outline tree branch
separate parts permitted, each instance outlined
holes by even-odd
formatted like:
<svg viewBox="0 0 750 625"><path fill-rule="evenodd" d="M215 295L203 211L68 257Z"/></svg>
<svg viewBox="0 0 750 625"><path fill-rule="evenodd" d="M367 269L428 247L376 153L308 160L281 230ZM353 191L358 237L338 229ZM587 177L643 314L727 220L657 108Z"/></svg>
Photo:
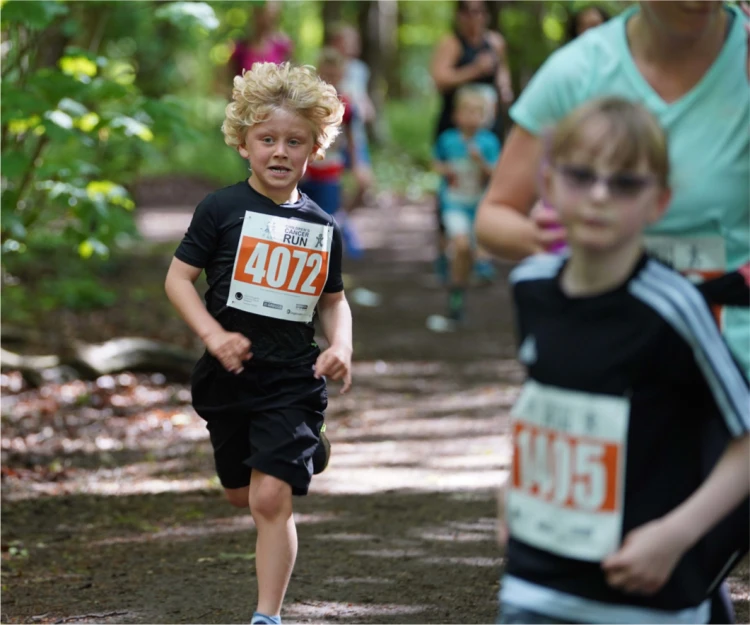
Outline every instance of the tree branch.
<svg viewBox="0 0 750 625"><path fill-rule="evenodd" d="M16 189L15 198L11 205L16 208L26 192L30 183L32 182L36 166L36 162L40 156L49 139L47 135L43 135L38 141L35 149L26 171L18 188ZM40 211L35 211L32 219L27 222L24 218L24 226L29 226L38 216Z"/></svg>

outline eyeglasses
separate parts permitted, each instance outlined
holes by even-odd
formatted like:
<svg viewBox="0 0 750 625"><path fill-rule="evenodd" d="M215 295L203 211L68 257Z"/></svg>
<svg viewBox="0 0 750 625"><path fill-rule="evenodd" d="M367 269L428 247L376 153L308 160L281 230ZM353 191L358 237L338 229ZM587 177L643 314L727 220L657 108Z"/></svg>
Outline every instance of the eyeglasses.
<svg viewBox="0 0 750 625"><path fill-rule="evenodd" d="M591 168L583 166L564 165L554 167L561 175L570 188L580 191L588 191L597 183L605 184L609 192L614 198L631 199L636 197L647 188L656 183L656 177L625 172L614 174L610 176L601 176Z"/></svg>

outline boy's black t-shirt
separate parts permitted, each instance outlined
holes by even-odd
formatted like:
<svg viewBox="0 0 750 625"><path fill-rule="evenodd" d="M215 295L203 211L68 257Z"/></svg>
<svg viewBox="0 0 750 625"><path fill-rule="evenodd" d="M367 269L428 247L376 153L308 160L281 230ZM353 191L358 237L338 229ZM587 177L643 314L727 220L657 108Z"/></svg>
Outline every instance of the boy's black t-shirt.
<svg viewBox="0 0 750 625"><path fill-rule="evenodd" d="M654 259L644 255L624 285L593 297L568 297L559 285L565 257L542 254L522 262L511 274L520 347L519 358L527 367L528 379L514 413L515 460L509 483L516 502L508 505L511 534L502 600L573 622L587 614L587 622L700 622L706 593L734 549L746 549L747 509L739 507L733 521L716 529L732 533L724 543L715 531L683 556L667 584L655 595L626 594L607 585L600 563L604 553L617 547L608 540L621 541L630 531L671 511L697 490L731 438L744 436L750 428L748 383L729 352L699 291L684 278ZM599 531L605 536L594 551L585 552ZM745 525L744 538L736 523L739 517ZM569 494L558 500L559 491Z"/></svg>
<svg viewBox="0 0 750 625"><path fill-rule="evenodd" d="M257 192L245 180L209 194L197 207L187 232L175 253L176 258L192 266L204 269L209 288L205 296L207 310L228 331L242 333L251 340L253 357L246 366L272 365L281 366L292 366L314 361L320 351L314 341L314 323L273 318L249 312L228 306L233 271L246 211L266 215L334 227L326 281L323 289L323 293L337 293L344 289L341 270L342 242L340 230L334 219L302 193L297 203L277 205L269 198Z"/></svg>

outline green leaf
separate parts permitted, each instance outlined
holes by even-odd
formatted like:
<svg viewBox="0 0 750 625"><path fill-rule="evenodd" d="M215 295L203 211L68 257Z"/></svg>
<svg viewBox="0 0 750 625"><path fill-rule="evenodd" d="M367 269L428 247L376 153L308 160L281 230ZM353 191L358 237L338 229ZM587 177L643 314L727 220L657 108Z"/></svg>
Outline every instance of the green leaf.
<svg viewBox="0 0 750 625"><path fill-rule="evenodd" d="M202 2L172 2L156 10L155 15L157 19L165 19L177 26L181 28L188 28L196 23L208 30L214 30L220 25L213 8L209 4Z"/></svg>
<svg viewBox="0 0 750 625"><path fill-rule="evenodd" d="M64 55L67 57L82 57L95 62L97 61L97 55L89 50L75 46L68 46L65 48Z"/></svg>
<svg viewBox="0 0 750 625"><path fill-rule="evenodd" d="M152 141L154 137L153 133L149 127L131 117L125 116L118 116L110 122L110 127L115 128L122 128L126 136L136 136L146 142Z"/></svg>
<svg viewBox="0 0 750 625"><path fill-rule="evenodd" d="M61 28L62 33L66 36L72 38L80 32L82 28L81 23L76 18L70 17L63 21Z"/></svg>
<svg viewBox="0 0 750 625"><path fill-rule="evenodd" d="M45 118L52 122L56 125L63 129L68 130L73 127L73 121L70 115L60 110L55 110L49 112L45 114Z"/></svg>
<svg viewBox="0 0 750 625"><path fill-rule="evenodd" d="M2 229L3 233L9 232L12 238L21 241L25 239L27 235L27 231L20 216L7 210L3 210Z"/></svg>
<svg viewBox="0 0 750 625"><path fill-rule="evenodd" d="M13 86L3 82L2 89L2 116L4 120L15 119L22 119L30 117L34 115L39 115L52 108L53 104L47 102L36 93L29 90L21 90Z"/></svg>
<svg viewBox="0 0 750 625"><path fill-rule="evenodd" d="M120 84L106 78L96 77L89 86L89 93L92 99L100 102L104 101L121 99L126 97L131 93L132 87L126 85Z"/></svg>
<svg viewBox="0 0 750 625"><path fill-rule="evenodd" d="M47 100L50 104L49 108L54 108L62 98L81 99L81 95L87 92L88 86L77 80L71 76L63 74L59 69L54 68L42 68L30 77L29 82L29 90L32 91Z"/></svg>
<svg viewBox="0 0 750 625"><path fill-rule="evenodd" d="M27 169L30 159L21 152L14 151L7 153L3 153L1 163L3 177L12 181L15 180L17 181Z"/></svg>
<svg viewBox="0 0 750 625"><path fill-rule="evenodd" d="M78 252L81 257L85 259L90 258L92 255L96 254L103 257L109 255L109 249L105 244L98 240L93 238L88 238L79 244L78 248Z"/></svg>
<svg viewBox="0 0 750 625"><path fill-rule="evenodd" d="M68 114L73 117L82 117L88 113L88 109L84 105L77 101L67 98L63 98L58 104L58 109Z"/></svg>
<svg viewBox="0 0 750 625"><path fill-rule="evenodd" d="M33 30L42 30L48 26L59 16L67 14L69 9L63 2L53 1L42 1L38 0L30 2L19 0L12 0L5 3L2 8L1 18L3 24L14 23L22 24L27 27Z"/></svg>
<svg viewBox="0 0 750 625"><path fill-rule="evenodd" d="M72 76L77 80L86 84L90 83L92 77L96 76L98 69L96 62L84 56L65 56L60 59L58 64L63 73L67 75Z"/></svg>

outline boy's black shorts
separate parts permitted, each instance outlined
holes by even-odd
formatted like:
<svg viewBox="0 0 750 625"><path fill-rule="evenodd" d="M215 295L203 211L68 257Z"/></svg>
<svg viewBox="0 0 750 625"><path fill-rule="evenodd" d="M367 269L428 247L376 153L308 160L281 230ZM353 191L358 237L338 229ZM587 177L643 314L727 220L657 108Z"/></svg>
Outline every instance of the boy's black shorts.
<svg viewBox="0 0 750 625"><path fill-rule="evenodd" d="M290 484L294 495L306 495L313 474L312 457L319 441L327 402L326 385L324 379L315 379L312 363L284 368L263 368L247 366L239 376L228 372L212 356L205 354L197 363L192 375L192 404L197 413L206 420L214 455L217 472L223 487L231 489L246 487L250 483L251 469L256 469Z"/></svg>

